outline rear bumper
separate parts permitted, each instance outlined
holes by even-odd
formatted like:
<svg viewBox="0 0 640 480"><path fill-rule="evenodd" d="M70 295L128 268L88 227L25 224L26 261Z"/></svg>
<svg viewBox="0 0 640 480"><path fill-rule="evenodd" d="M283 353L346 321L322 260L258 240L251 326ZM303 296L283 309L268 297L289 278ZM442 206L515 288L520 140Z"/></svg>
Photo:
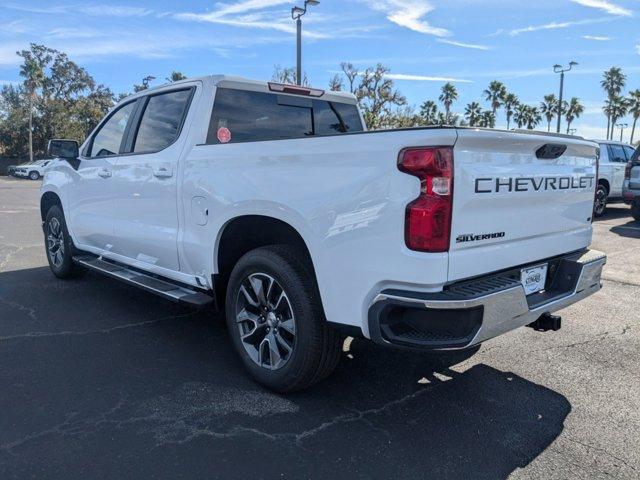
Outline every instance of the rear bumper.
<svg viewBox="0 0 640 480"><path fill-rule="evenodd" d="M368 320L371 339L381 345L437 350L452 350L468 348L515 329L532 323L545 313L553 313L581 300L600 290L602 269L606 261L606 255L593 249L581 252L536 262L531 265L549 262L549 273L545 291L527 297L519 279L520 268L451 285L441 293L423 293L394 290L385 290L376 297L369 310Z"/></svg>

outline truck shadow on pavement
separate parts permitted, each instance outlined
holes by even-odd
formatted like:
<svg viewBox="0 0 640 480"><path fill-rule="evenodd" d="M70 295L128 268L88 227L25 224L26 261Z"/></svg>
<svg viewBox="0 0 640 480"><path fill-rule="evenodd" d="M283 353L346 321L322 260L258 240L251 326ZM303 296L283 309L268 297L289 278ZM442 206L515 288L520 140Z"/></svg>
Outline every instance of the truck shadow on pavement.
<svg viewBox="0 0 640 480"><path fill-rule="evenodd" d="M183 478L504 478L535 460L559 435L572 405L558 393L513 374L471 361L452 371L453 356L434 360L422 354L385 350L361 340L354 340L334 375L312 390L285 397L268 392L248 379L228 341L224 321L209 312L194 311L90 273L82 281L56 281L45 267L0 273L0 376L3 392L0 396L0 478Z"/></svg>

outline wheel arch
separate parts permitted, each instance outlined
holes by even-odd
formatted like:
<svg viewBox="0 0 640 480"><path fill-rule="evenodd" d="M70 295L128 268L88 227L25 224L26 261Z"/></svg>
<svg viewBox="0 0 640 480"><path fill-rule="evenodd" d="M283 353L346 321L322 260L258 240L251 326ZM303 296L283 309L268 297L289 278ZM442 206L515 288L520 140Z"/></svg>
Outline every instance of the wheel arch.
<svg viewBox="0 0 640 480"><path fill-rule="evenodd" d="M247 214L234 217L226 222L221 229L215 243L214 254L215 272L213 282L215 288L218 304L223 306L229 277L231 272L238 261L243 255L257 248L273 245L290 245L298 248L304 253L309 268L317 285L317 278L309 246L300 232L288 222L272 216Z"/></svg>
<svg viewBox="0 0 640 480"><path fill-rule="evenodd" d="M51 191L47 191L42 194L40 201L41 220L44 221L46 217L47 213L52 206L57 205L63 210L62 202L59 196L55 192Z"/></svg>
<svg viewBox="0 0 640 480"><path fill-rule="evenodd" d="M609 181L605 178L601 178L599 179L598 180L598 185L600 185L604 186L607 191L607 195L609 195L611 190Z"/></svg>

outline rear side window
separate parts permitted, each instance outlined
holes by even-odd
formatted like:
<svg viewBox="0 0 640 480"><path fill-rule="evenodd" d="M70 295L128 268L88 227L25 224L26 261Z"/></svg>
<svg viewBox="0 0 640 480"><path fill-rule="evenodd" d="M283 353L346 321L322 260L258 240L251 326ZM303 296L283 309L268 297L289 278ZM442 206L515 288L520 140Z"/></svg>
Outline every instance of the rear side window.
<svg viewBox="0 0 640 480"><path fill-rule="evenodd" d="M115 155L119 154L125 130L134 109L135 102L131 102L121 107L113 113L94 136L92 142L91 150L89 154L90 158Z"/></svg>
<svg viewBox="0 0 640 480"><path fill-rule="evenodd" d="M609 161L613 162L626 163L627 160L624 149L622 145L609 145Z"/></svg>
<svg viewBox="0 0 640 480"><path fill-rule="evenodd" d="M179 135L190 101L192 90L175 91L151 96L148 100L137 133L133 149L134 153L156 152L162 150L175 142Z"/></svg>
<svg viewBox="0 0 640 480"><path fill-rule="evenodd" d="M356 105L344 107L351 107L357 117L357 123L346 125L336 103L293 96L219 88L216 94L213 111L206 144L233 143L302 138L317 135L333 135L353 131L363 131ZM353 114L344 110L344 116L352 122Z"/></svg>

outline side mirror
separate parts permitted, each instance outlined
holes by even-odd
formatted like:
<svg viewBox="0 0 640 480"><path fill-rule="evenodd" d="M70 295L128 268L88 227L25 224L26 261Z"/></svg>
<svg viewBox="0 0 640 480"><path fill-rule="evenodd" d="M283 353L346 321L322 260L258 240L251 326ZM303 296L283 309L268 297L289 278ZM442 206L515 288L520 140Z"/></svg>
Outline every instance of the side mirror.
<svg viewBox="0 0 640 480"><path fill-rule="evenodd" d="M47 149L47 154L52 157L56 158L67 159L77 159L79 156L79 147L78 142L74 140L58 139L54 139L49 141Z"/></svg>

